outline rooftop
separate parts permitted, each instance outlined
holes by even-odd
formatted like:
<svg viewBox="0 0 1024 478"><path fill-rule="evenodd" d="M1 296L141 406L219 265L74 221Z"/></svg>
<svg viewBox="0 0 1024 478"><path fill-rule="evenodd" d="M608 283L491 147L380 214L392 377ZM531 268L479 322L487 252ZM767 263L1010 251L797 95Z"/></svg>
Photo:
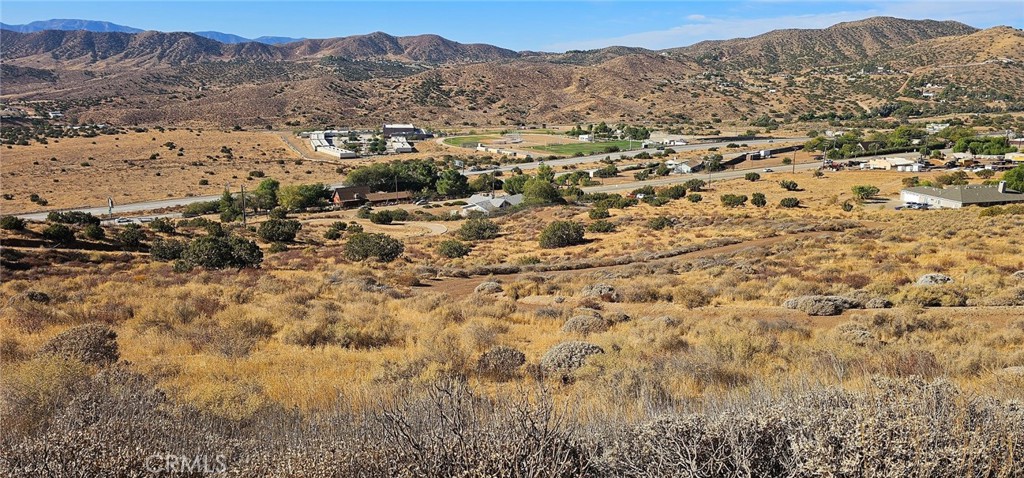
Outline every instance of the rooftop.
<svg viewBox="0 0 1024 478"><path fill-rule="evenodd" d="M978 204L1004 202L1024 202L1024 193L1008 189L1001 193L998 185L968 185L942 189L931 187L914 187L905 189L904 191L941 198L966 204Z"/></svg>

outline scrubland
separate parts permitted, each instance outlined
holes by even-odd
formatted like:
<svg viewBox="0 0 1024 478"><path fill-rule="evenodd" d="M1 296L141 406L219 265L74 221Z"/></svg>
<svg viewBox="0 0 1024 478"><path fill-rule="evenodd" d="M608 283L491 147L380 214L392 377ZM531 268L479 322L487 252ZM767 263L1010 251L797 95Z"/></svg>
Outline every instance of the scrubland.
<svg viewBox="0 0 1024 478"><path fill-rule="evenodd" d="M313 224L286 251L268 254L260 269L178 272L141 254L26 249L6 258L1 288L4 444L0 466L9 475L132 475L151 453L226 455L230 470L248 476L1021 476L1024 419L1024 272L1024 215L980 216L978 211L890 211L865 203L846 213L839 205L851 194L844 181L875 184L884 197L900 186L896 174L849 172L832 181L795 174L804 191L783 192L773 180L719 182L698 204L683 200L610 210L615 232L586 234L587 244L542 250L535 239L545 224L560 219L591 223L586 205L547 206L498 217L499 237L473 242L467 256L449 260L435 251L451 234L405 238L404 256L388 264L349 262L341 252L342 241L323 240ZM857 304L837 315L815 316L782 306L788 299L807 295L842 296ZM768 194L768 206L728 208L719 203L719 194ZM919 276L944 273L952 283L917 286ZM803 208L777 206L782 195L802 197ZM656 231L649 220L665 216L669 225Z"/></svg>

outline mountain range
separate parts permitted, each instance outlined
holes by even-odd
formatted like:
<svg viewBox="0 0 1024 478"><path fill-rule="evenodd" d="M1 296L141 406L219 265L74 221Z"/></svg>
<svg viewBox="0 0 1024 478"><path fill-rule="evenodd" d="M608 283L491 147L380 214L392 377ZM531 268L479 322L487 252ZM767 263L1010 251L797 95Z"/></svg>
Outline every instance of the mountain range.
<svg viewBox="0 0 1024 478"><path fill-rule="evenodd" d="M52 19L43 21L36 21L22 25L10 25L0 22L0 29L23 33L29 33L47 30L54 30L73 31L78 30L96 32L140 33L146 30L115 24L110 22L72 19ZM301 40L303 38L293 38L277 36L263 36L251 39L231 34L212 31L193 32L200 36L229 44L252 42L268 44L278 44Z"/></svg>
<svg viewBox="0 0 1024 478"><path fill-rule="evenodd" d="M250 125L358 125L400 120L444 126L587 122L604 120L672 124L691 129L713 129L722 121L744 124L763 117L784 121L798 117L862 115L896 104L909 114L927 112L1024 110L1024 32L1006 26L980 30L958 22L876 17L821 29L779 30L749 38L703 42L690 46L655 51L627 46L559 53L516 51L485 44L463 44L435 35L396 37L382 32L329 39L307 39L278 44L222 42L193 33L46 30L28 33L5 31L0 36L0 56L5 84L3 102L41 102L66 110L71 118L138 124L189 122Z"/></svg>

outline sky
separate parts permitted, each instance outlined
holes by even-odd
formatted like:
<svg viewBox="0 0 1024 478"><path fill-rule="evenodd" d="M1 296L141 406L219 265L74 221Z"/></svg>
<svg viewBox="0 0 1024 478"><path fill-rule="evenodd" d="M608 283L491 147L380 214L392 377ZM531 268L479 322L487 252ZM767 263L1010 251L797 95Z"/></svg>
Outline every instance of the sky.
<svg viewBox="0 0 1024 478"><path fill-rule="evenodd" d="M660 49L685 46L704 40L754 36L771 30L787 28L822 28L838 23L876 16L959 21L982 29L1002 24L1024 29L1024 0L960 0L816 1L794 0L698 1L475 1L421 2L397 1L209 1L189 0L167 1L95 1L3 0L0 4L0 22L17 25L52 18L98 20L149 30L172 31L216 31L248 37L270 36L329 38L381 31L398 36L432 33L463 43L488 43L510 49L557 52L619 45Z"/></svg>

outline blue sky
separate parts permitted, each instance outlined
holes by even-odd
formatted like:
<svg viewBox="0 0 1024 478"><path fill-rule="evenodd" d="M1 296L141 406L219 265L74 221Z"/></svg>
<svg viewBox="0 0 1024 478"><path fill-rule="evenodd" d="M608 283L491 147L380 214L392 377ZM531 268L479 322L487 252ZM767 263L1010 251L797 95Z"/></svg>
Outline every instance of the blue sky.
<svg viewBox="0 0 1024 478"><path fill-rule="evenodd" d="M579 1L559 2L537 1L514 2L485 1L413 2L298 1L286 2L254 1L93 1L3 0L0 4L0 21L14 25L55 18L102 20L137 28L166 31L218 31L252 38L264 35L315 38L326 38L382 31L398 36L433 33L464 43L488 43L516 50L559 51L621 45L658 49L689 45L702 40L747 37L782 28L822 28L840 22L882 15L916 19L957 20L982 29L1002 24L1024 29L1024 3L1020 0L899 0L858 2L781 0L715 1L676 2L670 1Z"/></svg>

